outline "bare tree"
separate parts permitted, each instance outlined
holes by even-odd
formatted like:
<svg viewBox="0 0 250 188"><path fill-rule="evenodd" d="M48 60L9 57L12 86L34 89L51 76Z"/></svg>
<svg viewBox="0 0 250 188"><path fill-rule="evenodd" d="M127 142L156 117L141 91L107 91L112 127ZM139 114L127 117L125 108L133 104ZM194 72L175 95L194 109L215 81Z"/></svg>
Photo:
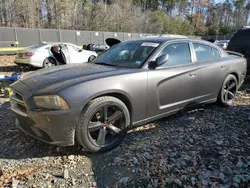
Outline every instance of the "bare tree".
<svg viewBox="0 0 250 188"><path fill-rule="evenodd" d="M44 0L0 0L0 26L17 27L44 28L69 29L86 30L114 31L119 32L171 33L172 32L184 34L196 34L201 35L210 33L213 34L228 33L239 28L248 23L250 14L250 0L227 0L223 3L219 3L215 4L214 0L134 0Z"/></svg>

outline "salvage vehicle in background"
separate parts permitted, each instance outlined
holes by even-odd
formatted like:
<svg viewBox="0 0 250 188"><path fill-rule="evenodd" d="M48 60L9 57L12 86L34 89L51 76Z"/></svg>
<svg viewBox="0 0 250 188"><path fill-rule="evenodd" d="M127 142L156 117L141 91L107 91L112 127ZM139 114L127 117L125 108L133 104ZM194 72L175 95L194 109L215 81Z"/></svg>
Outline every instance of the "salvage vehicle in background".
<svg viewBox="0 0 250 188"><path fill-rule="evenodd" d="M246 74L246 59L240 56L230 55L219 47L211 43L201 40L166 38L157 38L153 37L117 43L108 50L96 58L92 63L86 64L60 66L49 69L43 69L27 75L12 85L13 94L10 99L12 111L16 114L16 125L25 132L34 137L47 143L63 146L75 145L75 139L85 150L93 152L109 150L118 145L124 138L128 128L144 124L175 113L185 108L201 104L216 102L223 106L233 106L237 91L242 84Z"/></svg>
<svg viewBox="0 0 250 188"><path fill-rule="evenodd" d="M216 43L218 41L215 39L204 39L207 41L212 43Z"/></svg>
<svg viewBox="0 0 250 188"><path fill-rule="evenodd" d="M229 40L219 40L214 43L223 49L226 50L229 42Z"/></svg>
<svg viewBox="0 0 250 188"><path fill-rule="evenodd" d="M68 43L63 43L59 42L61 43L41 43L30 46L21 50L17 51L15 62L18 65L25 66L42 67L46 68L64 64L81 63L90 62L95 58L97 57L97 53L92 51L84 50L77 47L76 45Z"/></svg>
<svg viewBox="0 0 250 188"><path fill-rule="evenodd" d="M234 51L243 54L245 58L246 58L248 63L247 66L247 74L250 75L250 26L245 26L241 29L233 36L228 45L227 50L232 51Z"/></svg>
<svg viewBox="0 0 250 188"><path fill-rule="evenodd" d="M85 45L84 44L83 49L87 50L94 51L99 55L104 52L108 50L109 48L109 46L102 44L87 44L89 45Z"/></svg>

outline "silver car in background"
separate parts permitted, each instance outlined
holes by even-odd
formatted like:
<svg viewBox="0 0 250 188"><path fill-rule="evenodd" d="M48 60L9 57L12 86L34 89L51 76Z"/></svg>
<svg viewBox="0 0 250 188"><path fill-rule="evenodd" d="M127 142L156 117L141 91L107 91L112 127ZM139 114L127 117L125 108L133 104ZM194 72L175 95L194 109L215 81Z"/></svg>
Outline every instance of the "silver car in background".
<svg viewBox="0 0 250 188"><path fill-rule="evenodd" d="M226 50L229 42L229 40L218 40L220 41L215 41L215 44L225 50Z"/></svg>
<svg viewBox="0 0 250 188"><path fill-rule="evenodd" d="M73 44L67 43L40 43L28 47L18 51L16 56L15 63L18 65L25 66L42 67L46 68L63 64L67 64L80 63L90 62L99 55L95 52L87 50L80 49L80 48ZM58 49L62 49L61 51L57 53L53 53L52 48L54 48L57 47Z"/></svg>

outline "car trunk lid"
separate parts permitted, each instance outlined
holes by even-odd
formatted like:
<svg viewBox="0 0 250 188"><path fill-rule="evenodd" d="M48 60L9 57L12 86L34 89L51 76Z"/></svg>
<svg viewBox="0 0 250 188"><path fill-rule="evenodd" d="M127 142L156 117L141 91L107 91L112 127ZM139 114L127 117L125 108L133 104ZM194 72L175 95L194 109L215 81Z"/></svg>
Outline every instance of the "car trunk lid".
<svg viewBox="0 0 250 188"><path fill-rule="evenodd" d="M24 58L28 58L34 55L36 53L33 51L28 49L24 49L22 50L18 50L16 53L16 57L20 59Z"/></svg>

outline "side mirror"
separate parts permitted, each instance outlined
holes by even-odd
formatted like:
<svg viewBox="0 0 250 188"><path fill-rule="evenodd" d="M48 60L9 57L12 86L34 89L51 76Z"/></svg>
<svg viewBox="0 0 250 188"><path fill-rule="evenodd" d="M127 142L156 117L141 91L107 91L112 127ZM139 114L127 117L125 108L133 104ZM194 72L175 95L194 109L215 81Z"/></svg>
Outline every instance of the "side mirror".
<svg viewBox="0 0 250 188"><path fill-rule="evenodd" d="M83 50L84 49L79 49L78 52L82 52Z"/></svg>
<svg viewBox="0 0 250 188"><path fill-rule="evenodd" d="M164 54L162 55L157 58L156 59L156 65L157 67L162 65L168 61L169 57L169 55L168 54Z"/></svg>
<svg viewBox="0 0 250 188"><path fill-rule="evenodd" d="M167 54L163 54L165 55L162 55L155 59L157 60L149 62L148 68L151 69L155 69L155 68L160 66L167 62L169 58L169 55Z"/></svg>

